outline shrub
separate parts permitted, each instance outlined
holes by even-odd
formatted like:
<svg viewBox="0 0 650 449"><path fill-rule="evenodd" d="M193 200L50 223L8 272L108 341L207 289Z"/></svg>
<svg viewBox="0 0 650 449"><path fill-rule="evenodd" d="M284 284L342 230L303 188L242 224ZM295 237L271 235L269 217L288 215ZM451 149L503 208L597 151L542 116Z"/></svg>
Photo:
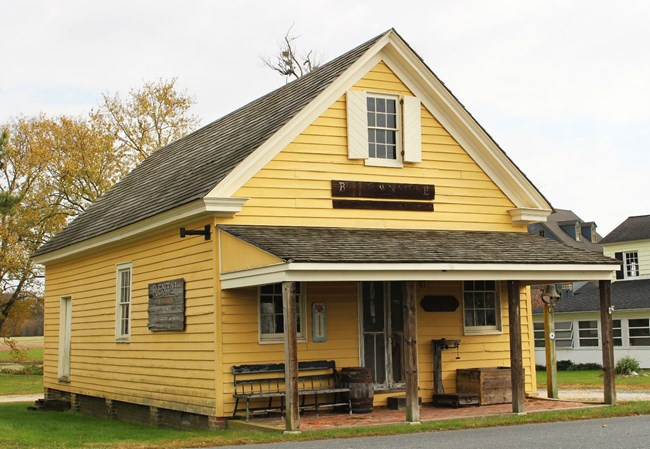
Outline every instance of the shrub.
<svg viewBox="0 0 650 449"><path fill-rule="evenodd" d="M568 360L559 360L556 365L558 371L568 371L572 370L574 365L572 361Z"/></svg>
<svg viewBox="0 0 650 449"><path fill-rule="evenodd" d="M618 360L615 367L615 373L619 375L629 375L638 372L640 368L640 364L637 360L630 356L626 356Z"/></svg>

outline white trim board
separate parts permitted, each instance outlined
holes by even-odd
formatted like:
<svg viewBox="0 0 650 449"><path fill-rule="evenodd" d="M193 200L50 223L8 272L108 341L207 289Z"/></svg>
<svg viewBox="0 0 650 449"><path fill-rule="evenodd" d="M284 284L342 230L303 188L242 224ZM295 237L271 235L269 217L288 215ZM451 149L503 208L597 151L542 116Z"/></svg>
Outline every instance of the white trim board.
<svg viewBox="0 0 650 449"><path fill-rule="evenodd" d="M471 280L520 281L524 284L562 282L580 280L584 281L613 280L617 265L569 265L511 264L445 264L411 263L286 263L265 267L220 274L222 289L240 288L287 281L302 282L369 281L373 280L396 281L454 281Z"/></svg>

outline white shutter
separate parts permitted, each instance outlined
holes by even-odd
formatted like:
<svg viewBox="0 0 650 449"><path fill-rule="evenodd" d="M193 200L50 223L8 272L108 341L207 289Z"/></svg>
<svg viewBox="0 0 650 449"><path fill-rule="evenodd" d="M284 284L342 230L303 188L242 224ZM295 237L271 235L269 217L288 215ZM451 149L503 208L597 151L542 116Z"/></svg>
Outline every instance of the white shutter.
<svg viewBox="0 0 650 449"><path fill-rule="evenodd" d="M421 113L420 102L417 97L409 96L405 96L403 103L403 140L404 162L421 162Z"/></svg>
<svg viewBox="0 0 650 449"><path fill-rule="evenodd" d="M366 92L356 90L347 92L347 121L348 143L348 157L351 159L366 159L369 157L368 144L368 126L367 115Z"/></svg>

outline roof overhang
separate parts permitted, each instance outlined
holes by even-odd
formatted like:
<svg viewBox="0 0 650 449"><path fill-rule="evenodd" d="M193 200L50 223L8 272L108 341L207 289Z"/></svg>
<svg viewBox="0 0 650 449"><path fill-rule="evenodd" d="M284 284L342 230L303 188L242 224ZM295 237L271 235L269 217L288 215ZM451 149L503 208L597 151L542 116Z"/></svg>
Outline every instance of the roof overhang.
<svg viewBox="0 0 650 449"><path fill-rule="evenodd" d="M202 198L177 207L151 217L94 238L82 241L74 245L68 246L61 249L33 256L33 262L40 264L46 264L103 249L107 246L132 241L147 235L154 231L160 231L190 220L198 220L211 217L231 217L240 210L248 198Z"/></svg>
<svg viewBox="0 0 650 449"><path fill-rule="evenodd" d="M228 289L257 286L287 281L300 282L370 281L453 281L476 280L519 281L525 284L583 281L612 280L618 265L614 264L610 265L536 264L470 264L400 263L302 263L289 262L263 267L259 267L221 274L221 289Z"/></svg>

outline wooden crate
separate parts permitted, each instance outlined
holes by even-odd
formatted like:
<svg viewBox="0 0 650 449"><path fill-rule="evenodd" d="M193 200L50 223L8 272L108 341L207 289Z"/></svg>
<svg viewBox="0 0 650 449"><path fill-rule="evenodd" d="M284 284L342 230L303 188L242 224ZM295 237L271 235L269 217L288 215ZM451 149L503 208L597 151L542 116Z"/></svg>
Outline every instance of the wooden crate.
<svg viewBox="0 0 650 449"><path fill-rule="evenodd" d="M490 368L457 369L456 386L457 393L468 394L472 394L478 396L481 405L491 404L512 403L511 372L510 367L493 367Z"/></svg>

